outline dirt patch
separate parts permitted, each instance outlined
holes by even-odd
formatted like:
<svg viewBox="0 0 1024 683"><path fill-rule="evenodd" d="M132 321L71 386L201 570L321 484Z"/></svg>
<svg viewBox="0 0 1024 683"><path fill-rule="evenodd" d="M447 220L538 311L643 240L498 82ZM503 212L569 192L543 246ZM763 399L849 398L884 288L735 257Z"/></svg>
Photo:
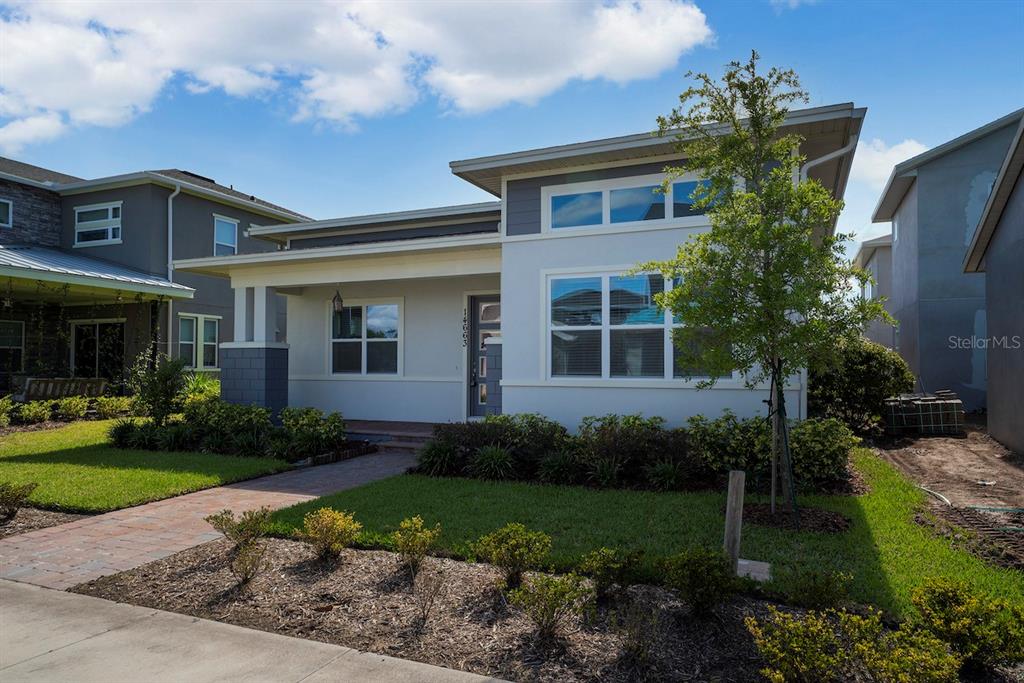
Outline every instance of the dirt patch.
<svg viewBox="0 0 1024 683"><path fill-rule="evenodd" d="M1006 530L1024 528L1024 519L1019 520L1018 526L1009 527L1003 526L1006 522L998 517L967 508L957 508L935 501L924 511L918 513L915 517L916 522L932 529L936 534L948 539L953 546L974 554L993 565L1024 571L1024 534Z"/></svg>
<svg viewBox="0 0 1024 683"><path fill-rule="evenodd" d="M40 529L59 525L77 520L87 516L68 513L48 511L31 508L20 508L12 520L0 526L0 538L11 536Z"/></svg>
<svg viewBox="0 0 1024 683"><path fill-rule="evenodd" d="M809 507L800 507L798 511L799 521L787 511L784 506L777 505L776 514L772 516L770 505L763 503L746 503L743 510L743 522L761 526L792 530L821 532L828 533L841 533L847 531L851 524L851 520L839 513L833 511Z"/></svg>
<svg viewBox="0 0 1024 683"><path fill-rule="evenodd" d="M408 575L393 553L378 551L345 551L340 563L328 566L315 559L307 544L273 538L267 541L269 568L241 591L227 568L229 545L224 541L214 541L142 567L77 586L75 592L306 638L511 680L554 681L716 680L721 681L755 681L763 664L742 621L746 615L765 616L767 603L743 598L723 606L710 618L698 621L670 591L644 586L631 587L623 601L631 610L601 605L582 619L567 625L557 643L544 645L535 641L529 620L508 605L495 586L500 574L490 566L429 557L423 572L444 574L446 586L423 624ZM648 645L649 657L640 663L625 654L626 628L622 623L631 623L633 635ZM632 619L614 616L629 613Z"/></svg>

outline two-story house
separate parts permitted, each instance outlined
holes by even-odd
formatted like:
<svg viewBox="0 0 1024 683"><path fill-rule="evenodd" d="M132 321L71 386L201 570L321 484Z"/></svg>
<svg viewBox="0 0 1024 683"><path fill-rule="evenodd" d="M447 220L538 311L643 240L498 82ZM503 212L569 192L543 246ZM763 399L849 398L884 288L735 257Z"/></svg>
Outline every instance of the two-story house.
<svg viewBox="0 0 1024 683"><path fill-rule="evenodd" d="M883 306L888 313L892 314L892 246L891 235L887 234L862 242L853 259L854 265L868 271L874 280L868 283L861 289L861 297L867 300L883 300ZM898 341L897 328L882 320L873 320L864 328L864 336L891 349L896 349Z"/></svg>
<svg viewBox="0 0 1024 683"><path fill-rule="evenodd" d="M184 358L192 368L219 371L219 343L232 340L233 299L230 289L222 279L173 271L173 259L274 250L275 245L249 236L249 231L258 226L304 220L308 218L192 173L176 170L147 171L87 180L0 157L0 391L6 391L26 377L105 377L117 384L138 353L155 343L158 349ZM274 334L284 339L283 317Z"/></svg>
<svg viewBox="0 0 1024 683"><path fill-rule="evenodd" d="M540 412L574 428L583 416L616 412L664 416L674 426L697 413L716 415L726 408L746 417L764 413L768 387L747 388L738 373L722 378L713 389L697 390L700 369L677 368L670 336L676 321L654 304L653 295L674 285L659 274L626 274L638 262L672 257L678 245L709 227L708 218L690 204L698 176L677 178L664 195L655 191L665 177L663 167L681 162L674 139L640 134L451 162L451 172L496 197L492 202L251 228L249 234L277 242L283 249L266 253L207 257L175 262L176 272L228 277L235 296L234 342L221 344L223 397L242 403L257 401L275 409L290 404L338 410L353 419L441 422L494 413ZM789 112L783 129L803 136L804 171L842 198L865 110L844 104ZM791 415L806 415L806 379L800 374L786 388ZM273 324L278 294L286 295L288 328L303 331L276 342Z"/></svg>
<svg viewBox="0 0 1024 683"><path fill-rule="evenodd" d="M987 330L985 273L964 271L962 264L1016 130L1024 114L1024 108L896 165L892 172L873 215L873 222L891 221L891 313L898 322L895 347L918 378L918 390L930 392L946 388L957 393L968 411L986 408L986 378Z"/></svg>

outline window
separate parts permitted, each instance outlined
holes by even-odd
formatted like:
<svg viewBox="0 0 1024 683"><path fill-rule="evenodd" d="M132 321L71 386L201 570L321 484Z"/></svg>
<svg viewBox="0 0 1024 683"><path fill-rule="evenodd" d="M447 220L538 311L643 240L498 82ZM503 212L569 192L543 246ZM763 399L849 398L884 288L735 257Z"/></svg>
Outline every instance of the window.
<svg viewBox="0 0 1024 683"><path fill-rule="evenodd" d="M125 351L125 323L123 319L89 320L71 321L72 331L71 364L74 377L102 378L113 381L123 379Z"/></svg>
<svg viewBox="0 0 1024 683"><path fill-rule="evenodd" d="M0 228L11 228L13 225L13 202L6 199L0 199Z"/></svg>
<svg viewBox="0 0 1024 683"><path fill-rule="evenodd" d="M701 181L697 179L676 181L670 184L668 192L661 192L662 175L657 175L542 187L542 222L546 231L589 227L647 225L651 222L699 217L705 213L704 209L694 209L691 196Z"/></svg>
<svg viewBox="0 0 1024 683"><path fill-rule="evenodd" d="M121 243L121 235L122 201L109 203L75 207L75 246L93 246L104 244Z"/></svg>
<svg viewBox="0 0 1024 683"><path fill-rule="evenodd" d="M399 375L400 306L396 303L383 303L351 306L345 306L341 312L331 311L331 373L338 374Z"/></svg>
<svg viewBox="0 0 1024 683"><path fill-rule="evenodd" d="M238 222L237 220L215 215L214 218L214 256L220 256L233 255L237 253L237 242Z"/></svg>
<svg viewBox="0 0 1024 683"><path fill-rule="evenodd" d="M186 365L191 368L202 369L215 369L219 367L218 361L219 317L196 315L180 315L179 320L179 328L178 357L185 361Z"/></svg>
<svg viewBox="0 0 1024 683"><path fill-rule="evenodd" d="M687 372L676 364L678 353L672 343L672 330L682 326L674 321L668 311L659 310L654 297L670 286L659 273L628 276L610 274L550 278L549 283L548 339L551 377L668 379L705 376L696 369Z"/></svg>
<svg viewBox="0 0 1024 683"><path fill-rule="evenodd" d="M0 321L0 373L21 372L24 368L24 323L19 321Z"/></svg>

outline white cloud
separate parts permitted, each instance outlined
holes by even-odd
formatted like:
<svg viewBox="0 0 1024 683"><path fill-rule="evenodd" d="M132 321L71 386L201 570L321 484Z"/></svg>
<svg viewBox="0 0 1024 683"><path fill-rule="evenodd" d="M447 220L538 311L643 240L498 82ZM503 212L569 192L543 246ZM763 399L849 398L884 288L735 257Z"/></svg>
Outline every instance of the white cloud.
<svg viewBox="0 0 1024 683"><path fill-rule="evenodd" d="M58 113L44 113L14 119L0 127L0 148L11 154L15 154L29 144L51 140L59 136L66 128Z"/></svg>
<svg viewBox="0 0 1024 683"><path fill-rule="evenodd" d="M785 9L793 10L798 8L803 5L812 5L817 4L818 0L770 0L772 6L778 11Z"/></svg>
<svg viewBox="0 0 1024 683"><path fill-rule="evenodd" d="M354 126L359 119L401 111L429 93L456 111L473 113L513 103L533 103L575 80L602 79L619 83L653 76L675 65L684 53L714 38L703 13L691 2L672 0L615 0L606 3L550 2L421 2L401 4L352 0L337 2L262 2L244 3L178 2L128 3L85 0L73 3L18 3L0 16L3 65L0 74L0 120L14 145L33 142L30 130L43 131L42 121L64 125L119 126L151 108L172 77L181 76L189 93L220 89L234 97L259 97L277 93L294 102L294 118Z"/></svg>
<svg viewBox="0 0 1024 683"><path fill-rule="evenodd" d="M879 190L883 188L894 166L899 163L927 151L928 147L913 139L907 139L889 147L883 140L876 138L867 143L859 142L851 171L851 180L863 182Z"/></svg>

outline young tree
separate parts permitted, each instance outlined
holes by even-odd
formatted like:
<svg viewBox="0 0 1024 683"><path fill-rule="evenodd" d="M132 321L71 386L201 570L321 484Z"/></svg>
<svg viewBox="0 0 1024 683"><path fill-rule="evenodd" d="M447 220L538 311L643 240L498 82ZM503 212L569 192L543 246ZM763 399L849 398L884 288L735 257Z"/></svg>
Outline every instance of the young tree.
<svg viewBox="0 0 1024 683"><path fill-rule="evenodd" d="M706 209L711 228L680 245L673 260L641 264L636 270L659 271L678 284L658 297L658 304L673 311L682 325L673 332L681 368L701 368L701 388L715 384L716 378L739 369L749 388L770 379L774 442L772 452L772 507L774 511L778 463L781 458L783 494L794 508L784 389L786 379L816 360L830 356L838 339L858 337L866 322L886 315L880 302L853 297L854 283L864 284L870 275L845 259L843 241L851 236L832 234L831 228L843 204L817 181L801 177L800 136L779 132L791 103L808 101L794 71L772 68L765 74L758 72L758 54L753 52L748 63L730 62L720 83L703 73L687 74L699 83L680 94L680 106L658 121L660 135L674 135L685 160L681 167L667 167L664 188L684 173L697 172L704 180L692 195L695 206Z"/></svg>

